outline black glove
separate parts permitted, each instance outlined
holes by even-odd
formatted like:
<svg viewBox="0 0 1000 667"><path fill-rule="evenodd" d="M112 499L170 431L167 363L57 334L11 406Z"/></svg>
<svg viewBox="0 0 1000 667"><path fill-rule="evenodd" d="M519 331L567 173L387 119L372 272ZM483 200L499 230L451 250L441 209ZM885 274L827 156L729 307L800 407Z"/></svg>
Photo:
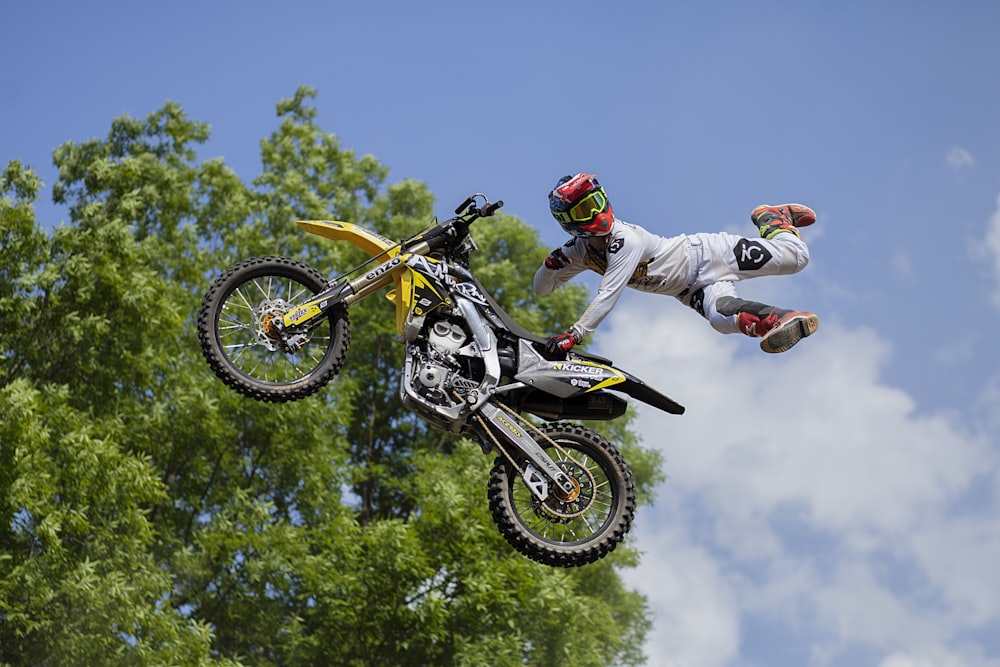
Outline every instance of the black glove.
<svg viewBox="0 0 1000 667"><path fill-rule="evenodd" d="M550 337L546 343L546 351L552 355L558 352L567 353L578 341L572 331L562 334Z"/></svg>
<svg viewBox="0 0 1000 667"><path fill-rule="evenodd" d="M572 260L566 256L561 247L555 249L545 258L544 263L545 267L553 271L558 270L572 263Z"/></svg>

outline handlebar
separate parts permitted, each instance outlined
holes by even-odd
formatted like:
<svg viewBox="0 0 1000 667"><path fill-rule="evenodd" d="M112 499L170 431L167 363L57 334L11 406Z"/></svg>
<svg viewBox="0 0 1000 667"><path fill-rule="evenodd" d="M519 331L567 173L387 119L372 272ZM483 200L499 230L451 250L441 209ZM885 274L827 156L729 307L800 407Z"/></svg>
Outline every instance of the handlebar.
<svg viewBox="0 0 1000 667"><path fill-rule="evenodd" d="M455 210L456 216L437 225L404 242L403 247L413 247L419 243L426 243L429 250L438 250L449 246L453 246L467 236L471 224L477 219L494 215L503 205L502 199L492 204L482 192L471 195ZM478 204L481 199L483 203L480 207Z"/></svg>
<svg viewBox="0 0 1000 667"><path fill-rule="evenodd" d="M475 201L475 195L470 195L467 199L462 202L455 210L455 214L459 215Z"/></svg>
<svg viewBox="0 0 1000 667"><path fill-rule="evenodd" d="M460 216L464 214L476 217L488 217L493 215L497 210L503 206L503 201L499 200L492 204L485 195L481 193L474 193L455 209L455 214ZM477 207L476 203L479 199L483 200L484 204L481 208Z"/></svg>
<svg viewBox="0 0 1000 667"><path fill-rule="evenodd" d="M493 215L496 211L502 207L504 203L502 200L499 200L493 204L489 204L481 211L480 216L483 217L488 217Z"/></svg>

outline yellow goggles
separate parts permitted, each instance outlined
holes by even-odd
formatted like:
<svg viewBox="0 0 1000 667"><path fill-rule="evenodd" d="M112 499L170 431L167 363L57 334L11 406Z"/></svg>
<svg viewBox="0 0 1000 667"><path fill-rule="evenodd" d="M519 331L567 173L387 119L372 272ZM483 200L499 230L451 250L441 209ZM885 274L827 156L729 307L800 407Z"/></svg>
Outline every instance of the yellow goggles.
<svg viewBox="0 0 1000 667"><path fill-rule="evenodd" d="M586 196L565 212L553 212L554 217L560 222L569 223L581 223L591 221L595 215L603 212L607 206L607 199L602 190L596 190Z"/></svg>

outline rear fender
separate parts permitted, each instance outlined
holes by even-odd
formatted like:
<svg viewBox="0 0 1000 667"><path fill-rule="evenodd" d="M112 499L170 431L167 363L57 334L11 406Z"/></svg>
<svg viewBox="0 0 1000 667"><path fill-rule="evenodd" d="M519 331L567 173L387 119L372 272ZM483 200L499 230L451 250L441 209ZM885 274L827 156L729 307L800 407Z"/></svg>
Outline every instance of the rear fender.
<svg viewBox="0 0 1000 667"><path fill-rule="evenodd" d="M625 380L614 386L615 391L619 391L670 414L684 414L685 407L651 387L638 378L624 371Z"/></svg>
<svg viewBox="0 0 1000 667"><path fill-rule="evenodd" d="M580 358L555 361L546 359L526 341L522 339L519 348L520 367L514 378L529 386L562 399L569 398L603 390L621 392L670 414L683 414L685 408L633 375L615 367L607 360L598 361Z"/></svg>

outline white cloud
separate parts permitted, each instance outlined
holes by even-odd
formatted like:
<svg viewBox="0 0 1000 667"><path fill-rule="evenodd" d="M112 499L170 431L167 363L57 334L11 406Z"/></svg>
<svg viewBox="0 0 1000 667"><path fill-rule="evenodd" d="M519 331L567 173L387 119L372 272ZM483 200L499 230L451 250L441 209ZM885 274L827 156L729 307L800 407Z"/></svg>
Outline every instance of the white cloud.
<svg viewBox="0 0 1000 667"><path fill-rule="evenodd" d="M998 664L996 662L986 661L975 655L961 655L938 649L934 649L921 656L915 656L905 652L895 652L880 663L878 667L970 667L974 665L986 666Z"/></svg>
<svg viewBox="0 0 1000 667"><path fill-rule="evenodd" d="M975 160L969 151L964 148L956 146L950 149L946 157L946 161L949 167L955 171L974 166Z"/></svg>
<svg viewBox="0 0 1000 667"><path fill-rule="evenodd" d="M817 610L822 621L840 641L865 643L885 647L898 646L901 641L908 641L899 635L904 632L912 637L909 641L927 642L929 638L941 635L933 619L914 615L906 600L887 589L873 570L870 564L858 559L845 559L825 585L815 592Z"/></svg>
<svg viewBox="0 0 1000 667"><path fill-rule="evenodd" d="M651 640L654 658L651 664L661 667L722 667L729 664L737 656L739 647L739 611L734 595L711 555L684 534L684 527L666 522L659 527L655 516L641 518L647 538L641 545L647 552L645 558L657 562L656 567L629 572L627 581L631 586L649 593L653 606L652 618L655 628Z"/></svg>
<svg viewBox="0 0 1000 667"><path fill-rule="evenodd" d="M987 229L982 252L986 254L987 259L991 264L993 272L993 277L994 285L992 295L992 301L995 307L1000 308L1000 197L997 198L997 209L993 214L987 224Z"/></svg>
<svg viewBox="0 0 1000 667"><path fill-rule="evenodd" d="M1000 620L997 597L1000 592L1000 520L997 516L998 507L994 505L990 518L953 516L937 516L915 531L909 540L914 559L944 598L949 612L959 617L954 621L981 624ZM961 549L955 549L954 545L960 545Z"/></svg>
<svg viewBox="0 0 1000 667"><path fill-rule="evenodd" d="M891 265L894 274L898 277L905 279L909 279L913 277L914 273L912 263L908 256L897 251L892 257L891 261Z"/></svg>
<svg viewBox="0 0 1000 667"><path fill-rule="evenodd" d="M639 295L625 299L601 328L598 351L689 408L684 416L667 415L640 406L636 425L646 444L663 450L668 480L658 492L656 506L641 508L635 531L645 559L629 580L647 595L657 615L647 648L651 664L702 667L743 664L780 664L774 657L742 653L747 623L781 625L815 666L827 665L851 649L879 652L886 667L950 664L940 656L963 655L963 665L994 665L989 659L970 659L961 643L1000 618L1000 522L996 518L1000 488L1000 453L988 442L946 416L921 412L907 392L884 384L879 372L892 350L875 331L822 325L817 334L783 355L764 355L750 338L718 335L705 322L668 299Z"/></svg>

